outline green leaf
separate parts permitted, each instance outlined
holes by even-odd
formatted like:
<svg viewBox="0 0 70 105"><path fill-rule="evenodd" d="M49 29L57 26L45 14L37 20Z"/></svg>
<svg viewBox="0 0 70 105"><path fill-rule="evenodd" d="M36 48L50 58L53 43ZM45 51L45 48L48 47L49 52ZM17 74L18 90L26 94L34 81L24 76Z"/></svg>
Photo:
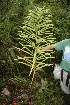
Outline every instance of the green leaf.
<svg viewBox="0 0 70 105"><path fill-rule="evenodd" d="M23 58L18 57L18 59L22 59L23 61L24 62L20 61L18 62L21 63L22 63L31 67L30 74L29 74L30 76L33 72L33 76L32 80L33 80L35 72L36 71L41 69L46 66L50 66L52 64L45 64L46 58L48 62L48 59L53 58L55 58L50 56L50 52L47 53L43 52L37 53L38 46L39 47L43 47L47 45L49 41L49 43L54 43L55 38L53 36L52 27L53 29L53 24L51 18L50 9L47 9L43 7L44 8L40 7L34 7L34 9L29 11L29 12L28 16L24 19L24 22L21 28L22 28L22 29L21 33L19 30L19 39L18 37L20 45L22 46L21 51L23 51L27 56ZM34 57L32 59L28 58L30 57ZM36 66L37 64L37 68Z"/></svg>

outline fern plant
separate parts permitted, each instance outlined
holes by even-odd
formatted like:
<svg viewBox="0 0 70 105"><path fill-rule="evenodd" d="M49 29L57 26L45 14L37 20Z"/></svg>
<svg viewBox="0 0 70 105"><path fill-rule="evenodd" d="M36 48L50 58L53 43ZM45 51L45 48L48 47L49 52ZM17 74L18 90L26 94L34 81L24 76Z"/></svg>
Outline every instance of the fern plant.
<svg viewBox="0 0 70 105"><path fill-rule="evenodd" d="M33 82L34 76L37 70L41 70L43 67L53 65L51 64L46 64L47 62L46 60L49 58L55 58L52 56L50 56L50 52L48 51L49 52L45 52L37 53L37 49L41 47L44 47L50 44L51 42L51 44L54 43L56 38L55 37L52 30L53 26L51 18L52 17L51 14L50 9L46 9L45 7L41 8L43 7L39 8L41 7L34 7L34 9L33 10L29 10L29 13L27 17L26 16L23 22L19 32L18 33L19 38L18 36L18 38L20 46L20 48L16 48L18 47L15 48L20 50L18 51L22 50L20 51L24 52L24 57L17 56L19 60L19 63L22 63L30 67L30 72L29 77L32 74L33 75L32 80ZM54 53L52 50L51 54Z"/></svg>

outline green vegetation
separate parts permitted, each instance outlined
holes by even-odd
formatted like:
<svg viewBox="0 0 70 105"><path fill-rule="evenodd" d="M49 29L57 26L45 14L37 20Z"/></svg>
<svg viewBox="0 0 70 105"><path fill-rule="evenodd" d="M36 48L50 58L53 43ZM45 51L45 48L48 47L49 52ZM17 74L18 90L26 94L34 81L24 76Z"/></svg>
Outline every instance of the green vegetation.
<svg viewBox="0 0 70 105"><path fill-rule="evenodd" d="M62 59L58 59L62 57L62 52L49 51L47 52L37 53L37 49L41 47L48 46L46 45L51 44L66 38L70 38L70 29L69 31L70 25L70 12L69 2L65 0L16 0L1 0L0 3L0 52L0 97L0 102L1 104L5 103L7 105L14 105L14 103L17 103L17 105L50 105L48 104L55 105L62 105L63 91L62 93L59 81L60 80L55 80L53 75L54 65L56 63L60 63ZM2 92L6 87L6 94ZM8 95L8 92L10 92L10 95ZM51 52L51 57L50 55Z"/></svg>

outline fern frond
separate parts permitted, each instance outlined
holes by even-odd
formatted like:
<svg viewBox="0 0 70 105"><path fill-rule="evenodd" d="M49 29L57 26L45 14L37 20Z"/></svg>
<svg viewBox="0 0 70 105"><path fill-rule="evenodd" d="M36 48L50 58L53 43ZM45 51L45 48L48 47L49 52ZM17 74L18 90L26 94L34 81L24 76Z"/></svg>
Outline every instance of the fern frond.
<svg viewBox="0 0 70 105"><path fill-rule="evenodd" d="M30 66L30 72L29 77L32 73L33 75L32 81L34 78L35 72L38 70L42 69L43 67L53 65L51 64L45 64L45 61L52 58L52 59L55 58L49 55L51 55L50 52L51 51L51 53L53 52L54 54L53 50L51 50L47 51L49 52L42 52L38 53L36 52L38 48L47 46L48 44L53 43L55 42L56 38L54 38L54 36L52 35L54 35L52 30L54 25L52 23L51 17L52 17L50 9L46 9L45 7L42 8L38 7L34 7L34 9L33 10L29 10L29 13L27 17L25 17L24 21L22 25L23 25L20 30L23 30L18 32L19 38L18 36L19 44L23 47L20 49L19 47L18 49L25 53L24 57L22 58L18 57L19 60L23 60L23 63L22 61L18 63L22 63L26 65Z"/></svg>

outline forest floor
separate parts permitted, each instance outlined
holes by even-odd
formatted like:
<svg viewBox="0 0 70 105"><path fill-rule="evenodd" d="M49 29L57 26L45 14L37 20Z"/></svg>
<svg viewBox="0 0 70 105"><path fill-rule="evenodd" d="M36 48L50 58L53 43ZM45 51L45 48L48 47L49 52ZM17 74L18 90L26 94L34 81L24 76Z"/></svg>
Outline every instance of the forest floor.
<svg viewBox="0 0 70 105"><path fill-rule="evenodd" d="M38 75L37 75L34 82L32 84L31 81L28 79L23 79L23 80L22 82L19 78L20 81L19 82L17 78L17 81L12 79L7 79L9 80L2 79L2 84L0 86L0 93L1 91L0 98L1 96L0 101L1 105L62 105L62 103L63 93L59 84L59 80L55 80L53 77L53 75L51 75L50 79L48 78L42 78Z"/></svg>

